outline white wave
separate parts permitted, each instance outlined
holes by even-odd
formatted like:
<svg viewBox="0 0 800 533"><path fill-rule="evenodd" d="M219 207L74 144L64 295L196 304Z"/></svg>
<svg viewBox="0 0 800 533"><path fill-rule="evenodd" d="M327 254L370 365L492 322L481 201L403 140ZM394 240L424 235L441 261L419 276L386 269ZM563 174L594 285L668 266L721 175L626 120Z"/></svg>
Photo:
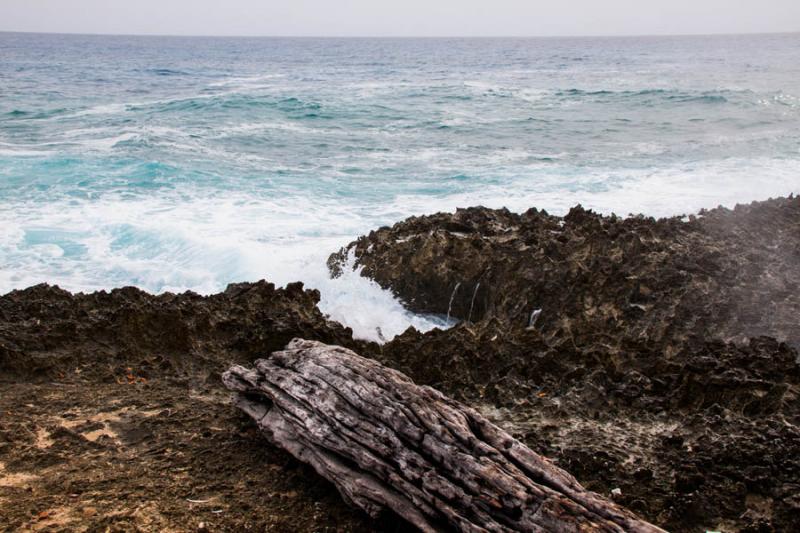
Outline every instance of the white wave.
<svg viewBox="0 0 800 533"><path fill-rule="evenodd" d="M280 285L299 280L321 291L321 310L335 320L352 327L357 337L378 341L390 338L412 325L423 331L442 324L439 320L409 314L392 294L350 269L341 278L330 279L326 265L327 256L363 233L410 216L476 205L508 208L519 213L533 206L561 215L577 203L604 213L643 213L655 216L679 215L722 204L727 205L800 192L800 160L768 159L734 159L640 170L581 169L543 165L524 177L511 173L501 180L458 182L449 192L412 194L404 192L411 182L398 183L377 202L374 195L356 196L345 200L332 194L311 194L304 183L278 193L257 188L225 190L206 189L196 184L156 195L129 191L107 192L93 200L76 200L73 196L48 193L47 202L3 199L0 211L0 293L40 282L56 283L68 289L86 291L132 284L154 292L192 290L205 294L221 291L230 282L266 279Z"/></svg>
<svg viewBox="0 0 800 533"><path fill-rule="evenodd" d="M505 207L513 211L522 212L531 207L543 208L554 214L565 214L573 206L579 204L605 214L615 213L622 215L642 213L646 215L660 217L686 214L720 205L730 207L738 203L746 203L800 192L800 160L758 158L754 159L731 159L653 168L648 170L601 168L567 171L562 167L542 166L535 176L510 176L503 183L469 190L442 197L428 197L416 195L398 195L394 204L410 214L416 215L477 205L495 208Z"/></svg>
<svg viewBox="0 0 800 533"><path fill-rule="evenodd" d="M108 151L114 148L118 143L128 141L136 138L141 134L135 131L127 131L121 132L111 128L93 129L86 128L77 130L67 130L61 134L62 140L43 143L15 144L0 142L0 155L19 156L44 156L56 154L71 150Z"/></svg>
<svg viewBox="0 0 800 533"><path fill-rule="evenodd" d="M82 148L95 151L107 151L115 148L117 144L135 139L140 135L135 132L124 132L116 135L105 137L78 139L73 142Z"/></svg>
<svg viewBox="0 0 800 533"><path fill-rule="evenodd" d="M514 96L529 103L538 103L553 95L553 91L541 89L522 88L514 90Z"/></svg>
<svg viewBox="0 0 800 533"><path fill-rule="evenodd" d="M75 202L35 207L26 213L9 205L0 216L0 222L8 231L8 237L0 241L0 254L6 266L0 276L0 292L49 281L74 291L88 291L132 284L154 292L192 290L205 294L222 290L228 282L265 279L280 285L299 280L321 291L320 309L334 319L352 327L357 337L380 342L393 337L412 325L421 330L428 330L442 322L408 313L391 294L356 272L348 271L340 278L330 279L326 264L327 256L364 229L364 220L347 213L337 213L327 205L309 205L302 209L300 198L278 202L256 201L232 192L227 198L195 197L184 203L175 196L140 199L132 202L110 197L101 202ZM25 245L25 231L35 227L69 229L86 251L83 257L67 258L57 244Z"/></svg>
<svg viewBox="0 0 800 533"><path fill-rule="evenodd" d="M255 134L270 131L286 131L296 133L329 133L333 130L324 130L320 128L311 127L294 122L270 120L256 123L244 123L227 126L221 126L217 128L214 135L207 138L224 138L232 135L247 134Z"/></svg>
<svg viewBox="0 0 800 533"><path fill-rule="evenodd" d="M108 104L101 104L71 113L65 117L61 117L62 119L67 117L71 118L101 115L116 115L125 111L128 104L120 103L110 103Z"/></svg>
<svg viewBox="0 0 800 533"><path fill-rule="evenodd" d="M275 73L270 74L264 74L252 76L236 77L231 77L215 82L209 83L207 87L257 88L271 86L271 83L266 84L263 82L271 81L276 79L285 78L286 74Z"/></svg>
<svg viewBox="0 0 800 533"><path fill-rule="evenodd" d="M10 145L6 145L6 147L0 147L0 156L17 157L38 157L50 155L58 152L54 150L40 149L30 149L22 147L22 145L17 145L17 147L7 147Z"/></svg>

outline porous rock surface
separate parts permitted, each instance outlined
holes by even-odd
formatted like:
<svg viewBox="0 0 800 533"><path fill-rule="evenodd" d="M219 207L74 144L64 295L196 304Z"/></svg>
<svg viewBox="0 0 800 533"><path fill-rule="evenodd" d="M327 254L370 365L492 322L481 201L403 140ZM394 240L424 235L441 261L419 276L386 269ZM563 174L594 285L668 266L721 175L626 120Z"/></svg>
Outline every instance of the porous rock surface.
<svg viewBox="0 0 800 533"><path fill-rule="evenodd" d="M462 322L448 331L407 332L388 343L376 357L414 378L476 406L539 452L554 459L591 489L605 494L619 487L618 500L668 530L780 531L800 528L800 371L797 348L800 337L800 198L789 197L728 209L719 208L688 217L662 219L602 216L576 206L563 218L532 209L522 215L479 207L415 218L369 233L330 258L332 272L344 267L346 254L352 254L363 273L397 294L415 311L451 315ZM533 311L542 310L529 328Z"/></svg>
<svg viewBox="0 0 800 533"><path fill-rule="evenodd" d="M541 309L536 328L548 337L573 336L576 343L586 343L591 335L607 335L605 342L613 346L622 338L636 338L671 353L688 338L739 340L765 334L800 344L800 278L800 196L701 212L698 216L666 218L603 216L576 206L561 218L533 208L522 214L476 207L410 219L366 235L332 256L328 263L336 274L351 249L363 274L396 293L413 311L444 314L472 322L495 316L510 324L527 326L532 312Z"/></svg>
<svg viewBox="0 0 800 533"><path fill-rule="evenodd" d="M139 371L169 369L170 373L223 368L226 361L251 361L253 356L280 349L295 336L306 335L313 339L357 347L361 344L353 340L351 330L327 319L316 306L320 296L317 290L305 290L301 283L290 284L285 288L277 288L271 283L261 282L232 284L222 293L206 296L191 293L153 295L133 287L90 293L73 294L57 287L44 284L0 296L0 370L4 377L47 378L66 369L85 367L86 372L111 374L124 366L134 365Z"/></svg>

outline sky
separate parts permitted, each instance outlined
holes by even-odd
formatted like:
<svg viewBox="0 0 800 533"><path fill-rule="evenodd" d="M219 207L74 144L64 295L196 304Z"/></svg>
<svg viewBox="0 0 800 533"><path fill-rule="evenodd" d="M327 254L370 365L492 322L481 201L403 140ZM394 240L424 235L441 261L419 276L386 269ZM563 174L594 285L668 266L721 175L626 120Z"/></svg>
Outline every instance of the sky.
<svg viewBox="0 0 800 533"><path fill-rule="evenodd" d="M288 36L537 36L756 33L800 31L800 0L405 0L0 0L0 31L123 34Z"/></svg>

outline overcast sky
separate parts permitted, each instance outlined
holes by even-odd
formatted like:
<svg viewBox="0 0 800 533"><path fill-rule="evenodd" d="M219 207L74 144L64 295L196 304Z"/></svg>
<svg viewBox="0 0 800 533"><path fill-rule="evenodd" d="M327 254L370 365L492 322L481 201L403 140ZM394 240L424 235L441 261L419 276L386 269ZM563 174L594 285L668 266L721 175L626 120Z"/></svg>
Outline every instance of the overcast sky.
<svg viewBox="0 0 800 533"><path fill-rule="evenodd" d="M780 32L800 31L800 0L413 0L0 0L0 31L132 34L219 35L368 36L510 36L611 35Z"/></svg>

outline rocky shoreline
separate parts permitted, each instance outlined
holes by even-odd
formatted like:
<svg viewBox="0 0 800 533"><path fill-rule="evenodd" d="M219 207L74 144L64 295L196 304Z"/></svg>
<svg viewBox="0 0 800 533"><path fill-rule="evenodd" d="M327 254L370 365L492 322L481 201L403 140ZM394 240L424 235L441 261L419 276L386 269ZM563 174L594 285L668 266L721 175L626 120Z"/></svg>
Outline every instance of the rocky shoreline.
<svg viewBox="0 0 800 533"><path fill-rule="evenodd" d="M800 198L788 197L669 219L603 216L576 206L563 218L532 209L522 214L479 208L414 218L371 232L330 257L329 265L336 276L351 253L364 274L395 293L414 311L450 315L461 322L451 329L421 333L411 329L383 345L356 340L349 329L327 319L316 307L320 294L294 283L281 290L266 282L235 284L219 295L151 295L132 288L76 296L53 286L38 286L0 296L0 509L0 528L131 531L144 529L217 530L371 531L403 528L390 518L379 524L344 506L331 486L282 452L266 445L247 421L229 403L218 376L232 363L247 364L298 337L345 346L471 405L538 452L553 459L589 489L609 496L653 523L672 531L786 531L800 528L800 362Z"/></svg>

